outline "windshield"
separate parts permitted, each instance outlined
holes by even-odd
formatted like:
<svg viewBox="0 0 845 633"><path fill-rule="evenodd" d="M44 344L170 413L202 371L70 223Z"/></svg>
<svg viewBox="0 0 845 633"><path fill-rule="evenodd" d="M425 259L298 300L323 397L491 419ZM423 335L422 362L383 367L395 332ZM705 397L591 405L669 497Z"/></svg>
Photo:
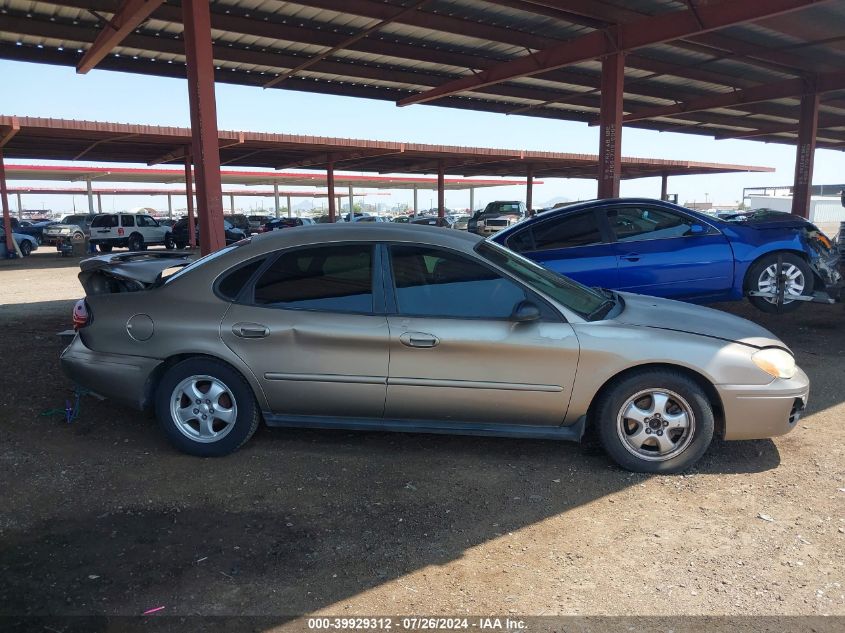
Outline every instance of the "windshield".
<svg viewBox="0 0 845 633"><path fill-rule="evenodd" d="M521 280L535 290L553 299L588 320L596 320L604 317L615 302L606 295L547 269L530 260L523 257L492 242L482 241L476 247L476 252L483 257Z"/></svg>
<svg viewBox="0 0 845 633"><path fill-rule="evenodd" d="M481 215L490 215L513 214L520 215L522 213L519 202L499 202L495 203L491 203L487 205Z"/></svg>
<svg viewBox="0 0 845 633"><path fill-rule="evenodd" d="M70 216L66 216L62 221L63 224L79 224L83 222L86 218L86 216L76 215L72 215Z"/></svg>

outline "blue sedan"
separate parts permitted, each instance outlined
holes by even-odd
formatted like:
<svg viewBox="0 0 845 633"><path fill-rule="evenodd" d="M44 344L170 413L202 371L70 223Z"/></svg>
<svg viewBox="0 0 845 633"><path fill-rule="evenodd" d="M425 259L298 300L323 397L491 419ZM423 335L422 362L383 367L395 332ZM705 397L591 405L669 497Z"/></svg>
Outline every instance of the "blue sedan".
<svg viewBox="0 0 845 633"><path fill-rule="evenodd" d="M582 202L540 213L495 235L491 239L552 269L587 285L694 302L739 300L746 296L758 308L767 312L787 311L797 309L803 302L790 297L809 297L838 285L842 281L838 270L839 256L827 237L805 219L784 213L768 212L741 214L725 219L714 218L671 203L650 199L620 198ZM779 278L778 263L780 259L784 290L784 304L778 309L776 295Z"/></svg>

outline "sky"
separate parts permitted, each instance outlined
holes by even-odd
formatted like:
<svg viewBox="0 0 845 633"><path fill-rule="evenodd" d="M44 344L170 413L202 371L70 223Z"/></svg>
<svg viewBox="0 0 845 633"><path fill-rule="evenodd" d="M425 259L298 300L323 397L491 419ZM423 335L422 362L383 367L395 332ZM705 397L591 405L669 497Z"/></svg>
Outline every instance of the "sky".
<svg viewBox="0 0 845 633"><path fill-rule="evenodd" d="M216 93L219 129L315 135L393 141L596 154L598 149L598 128L581 123L419 105L399 108L392 102L221 84L217 84ZM190 123L186 80L94 70L86 75L77 75L74 68L0 60L0 77L7 88L0 91L0 114L188 127ZM669 193L677 193L680 203L708 200L718 204L738 204L744 187L792 184L796 149L787 145L738 140L714 140L709 137L624 128L622 155L641 157L772 166L777 172L675 177L669 179ZM596 197L595 180L546 178L534 190L535 206L556 198L583 199ZM841 183L845 169L845 153L817 149L813 184ZM24 208L49 208L57 211L86 210L85 196L34 196L24 196ZM165 197L103 196L103 210L148 206L166 211ZM475 190L475 207L497 199L524 199L524 187L499 187ZM660 179L646 178L621 182L621 195L659 197ZM446 191L446 207L463 209L469 205L468 191ZM368 197L367 202L411 203L412 192L394 191L390 196ZM236 197L236 208L245 211L260 205L270 208L273 199ZM436 204L436 192L419 191L422 208ZM10 181L10 185L33 186L33 182ZM184 207L184 200L174 199L174 208ZM53 182L44 186L60 186L66 183Z"/></svg>

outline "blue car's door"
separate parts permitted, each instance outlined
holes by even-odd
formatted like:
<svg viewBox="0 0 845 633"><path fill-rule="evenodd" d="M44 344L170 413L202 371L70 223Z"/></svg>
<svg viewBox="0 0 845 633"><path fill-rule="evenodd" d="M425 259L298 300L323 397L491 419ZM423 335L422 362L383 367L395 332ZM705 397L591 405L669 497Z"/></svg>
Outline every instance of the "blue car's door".
<svg viewBox="0 0 845 633"><path fill-rule="evenodd" d="M522 254L549 269L567 276L585 285L616 289L618 283L616 251L599 212L592 210L569 214L560 214L539 223L532 223L507 238L505 245L512 250Z"/></svg>
<svg viewBox="0 0 845 633"><path fill-rule="evenodd" d="M614 249L618 259L618 289L643 294L672 298L716 298L730 291L733 283L734 256L728 241L717 229L694 218L662 207L635 204L604 207L609 226L615 240Z"/></svg>

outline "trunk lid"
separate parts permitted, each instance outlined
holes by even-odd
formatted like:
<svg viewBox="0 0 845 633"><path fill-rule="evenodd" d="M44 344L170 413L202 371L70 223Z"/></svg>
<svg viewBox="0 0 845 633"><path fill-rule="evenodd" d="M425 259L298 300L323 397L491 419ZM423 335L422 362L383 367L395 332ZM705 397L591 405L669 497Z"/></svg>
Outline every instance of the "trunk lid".
<svg viewBox="0 0 845 633"><path fill-rule="evenodd" d="M188 252L172 251L151 251L110 254L87 259L80 263L81 271L78 276L80 282L88 296L102 294L143 291L159 285L165 270L184 267L192 262L192 254Z"/></svg>

